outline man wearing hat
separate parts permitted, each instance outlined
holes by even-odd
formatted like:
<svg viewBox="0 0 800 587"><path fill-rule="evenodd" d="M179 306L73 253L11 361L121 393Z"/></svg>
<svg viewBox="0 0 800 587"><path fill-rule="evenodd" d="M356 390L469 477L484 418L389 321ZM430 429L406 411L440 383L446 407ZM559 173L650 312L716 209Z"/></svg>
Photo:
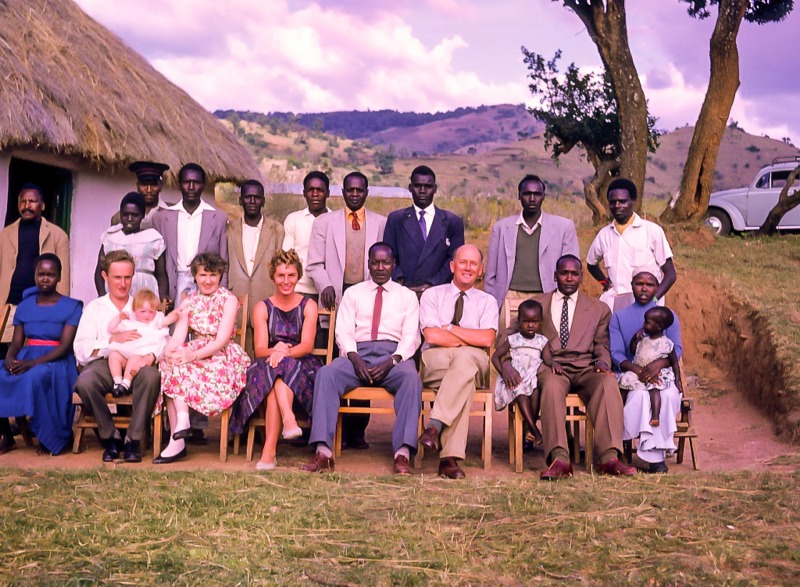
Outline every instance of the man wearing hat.
<svg viewBox="0 0 800 587"><path fill-rule="evenodd" d="M152 219L156 212L161 209L169 206L160 200L160 195L163 185L163 174L170 168L166 164L149 161L137 161L129 165L129 170L137 176L136 190L144 196L146 209L145 216L141 225L141 229L152 228ZM120 223L119 212L115 212L111 220L112 226Z"/></svg>

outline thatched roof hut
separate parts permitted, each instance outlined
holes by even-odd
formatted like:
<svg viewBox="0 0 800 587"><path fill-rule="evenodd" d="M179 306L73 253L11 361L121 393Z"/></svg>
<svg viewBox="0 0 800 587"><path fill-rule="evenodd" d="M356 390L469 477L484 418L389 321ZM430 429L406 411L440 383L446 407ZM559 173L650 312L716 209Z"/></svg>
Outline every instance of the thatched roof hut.
<svg viewBox="0 0 800 587"><path fill-rule="evenodd" d="M122 168L134 160L153 160L166 162L174 171L189 160L202 164L212 181L258 177L257 165L250 154L224 126L187 94L155 70L148 62L69 0L0 0L0 123L0 150L23 146L84 158L96 167Z"/></svg>
<svg viewBox="0 0 800 587"><path fill-rule="evenodd" d="M204 197L213 201L216 182L259 178L258 166L246 148L215 118L114 35L85 14L72 0L0 0L0 214L5 212L5 225L18 219L17 194L23 183L33 181L44 188L46 218L64 228L70 236L72 295L87 301L96 296L92 277L102 232L107 229L123 195L135 187L135 178L126 168L134 160L154 160L166 163L172 168L166 177L162 200L172 204L180 199L174 175L182 164L192 161L201 164L208 173Z"/></svg>

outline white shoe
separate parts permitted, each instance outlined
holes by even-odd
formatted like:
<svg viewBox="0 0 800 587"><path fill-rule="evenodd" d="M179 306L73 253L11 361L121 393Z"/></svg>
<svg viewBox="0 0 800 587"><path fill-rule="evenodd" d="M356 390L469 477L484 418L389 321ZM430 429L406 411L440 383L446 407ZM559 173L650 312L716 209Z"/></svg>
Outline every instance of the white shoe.
<svg viewBox="0 0 800 587"><path fill-rule="evenodd" d="M274 470L277 466L277 459L271 463L258 461L256 465L256 470L263 471L269 471Z"/></svg>
<svg viewBox="0 0 800 587"><path fill-rule="evenodd" d="M303 433L301 427L297 427L290 429L284 429L281 437L285 440L289 440L301 437Z"/></svg>

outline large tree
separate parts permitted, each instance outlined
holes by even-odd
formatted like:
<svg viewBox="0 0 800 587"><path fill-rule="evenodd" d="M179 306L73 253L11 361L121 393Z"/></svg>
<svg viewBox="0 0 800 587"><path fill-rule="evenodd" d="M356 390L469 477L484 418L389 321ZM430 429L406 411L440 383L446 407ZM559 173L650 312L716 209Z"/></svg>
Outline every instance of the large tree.
<svg viewBox="0 0 800 587"><path fill-rule="evenodd" d="M560 1L580 18L596 46L617 98L621 141L621 151L619 155L619 173L635 183L639 191L643 194L648 148L648 123L647 104L628 41L625 0L552 0Z"/></svg>
<svg viewBox="0 0 800 587"><path fill-rule="evenodd" d="M783 20L793 8L793 0L680 0L690 5L688 11L691 16L703 19L711 15L709 9L713 4L718 7L716 24L710 40L710 78L705 98L694 130L682 176L678 193L660 218L666 222L700 220L707 212L719 147L723 138L727 121L740 83L737 38L742 20L761 24Z"/></svg>
<svg viewBox="0 0 800 587"><path fill-rule="evenodd" d="M607 186L620 168L620 157L622 146L617 100L607 71L601 75L590 73L582 74L573 62L561 74L558 68L559 50L551 61L522 47L525 63L528 67L531 93L538 99L539 106L528 109L534 116L545 124L544 137L545 147L551 150L554 161L576 147L582 149L595 171L594 176L584 183L584 196L595 224L602 224L608 221L608 209L605 195ZM653 129L655 119L648 116L648 145L652 151L657 144L658 132Z"/></svg>

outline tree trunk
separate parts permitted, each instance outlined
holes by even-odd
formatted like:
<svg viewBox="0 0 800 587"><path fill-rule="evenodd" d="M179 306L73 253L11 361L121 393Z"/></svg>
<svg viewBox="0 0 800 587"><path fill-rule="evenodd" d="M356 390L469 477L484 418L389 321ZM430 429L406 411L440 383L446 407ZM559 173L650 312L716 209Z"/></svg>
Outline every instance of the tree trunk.
<svg viewBox="0 0 800 587"><path fill-rule="evenodd" d="M610 77L618 101L621 132L620 175L629 179L637 186L639 193L643 195L648 147L647 104L628 41L626 17L624 0L563 0L564 6L574 11L584 23L590 36L597 47L604 66ZM637 210L641 210L642 197L636 201Z"/></svg>
<svg viewBox="0 0 800 587"><path fill-rule="evenodd" d="M595 226L599 226L608 223L610 216L607 203L606 194L607 187L612 178L611 174L619 168L619 162L615 160L602 160L593 153L587 153L588 158L595 169L595 173L591 180L584 182L584 193L585 201L592 213L592 221Z"/></svg>
<svg viewBox="0 0 800 587"><path fill-rule="evenodd" d="M707 212L718 153L736 93L740 84L737 37L749 0L720 0L715 28L710 41L710 73L709 84L701 111L695 127L683 172L677 199L660 215L663 222L679 222L701 219Z"/></svg>
<svg viewBox="0 0 800 587"><path fill-rule="evenodd" d="M759 229L756 234L766 236L773 236L777 231L778 224L786 213L800 204L800 189L796 189L790 196L788 192L793 186L796 179L800 173L800 166L798 166L788 176L786 185L782 189L777 203L770 211L761 227Z"/></svg>

